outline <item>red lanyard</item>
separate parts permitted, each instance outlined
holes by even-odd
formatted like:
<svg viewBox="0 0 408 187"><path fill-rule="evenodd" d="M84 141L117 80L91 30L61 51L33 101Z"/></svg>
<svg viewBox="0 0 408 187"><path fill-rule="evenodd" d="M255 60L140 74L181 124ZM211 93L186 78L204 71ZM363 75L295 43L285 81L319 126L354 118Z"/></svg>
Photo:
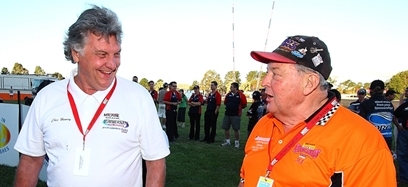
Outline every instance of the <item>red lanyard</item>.
<svg viewBox="0 0 408 187"><path fill-rule="evenodd" d="M269 177L268 176L278 161L282 159L297 142L302 138L315 126L317 122L321 119L338 103L336 99L337 98L334 98L322 108L309 122L307 122L306 126L293 137L290 141L272 160L268 166L267 170L266 175L265 177Z"/></svg>
<svg viewBox="0 0 408 187"><path fill-rule="evenodd" d="M90 131L97 119L100 115L107 104L113 93L116 87L117 82L116 78L114 84L114 85L105 97L104 99L98 108L88 126L85 132L85 134L83 131L77 108L74 100L71 94L68 90L68 85L67 88L67 93L70 104L77 126L79 130L83 136L83 150L85 147L85 140L86 136Z"/></svg>

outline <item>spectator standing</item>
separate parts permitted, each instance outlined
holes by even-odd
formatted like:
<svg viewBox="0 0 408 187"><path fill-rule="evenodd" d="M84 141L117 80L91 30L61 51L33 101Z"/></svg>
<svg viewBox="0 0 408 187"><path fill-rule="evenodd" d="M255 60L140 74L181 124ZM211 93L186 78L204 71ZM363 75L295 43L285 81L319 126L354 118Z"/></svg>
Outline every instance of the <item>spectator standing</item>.
<svg viewBox="0 0 408 187"><path fill-rule="evenodd" d="M161 123L163 129L167 128L166 127L166 106L163 99L165 94L168 90L168 83L164 83L163 86L163 88L159 91L158 98L158 116Z"/></svg>
<svg viewBox="0 0 408 187"><path fill-rule="evenodd" d="M362 88L357 91L357 95L358 99L355 101L350 103L349 107L348 108L354 112L358 114L360 111L360 104L366 100L366 94L367 96L366 90Z"/></svg>
<svg viewBox="0 0 408 187"><path fill-rule="evenodd" d="M402 186L404 185L408 185L408 148L407 150L408 144L408 102L405 102L396 108L395 113L395 117L399 118L401 122L400 126L403 128L398 129L398 132L396 148L398 167L398 184Z"/></svg>
<svg viewBox="0 0 408 187"><path fill-rule="evenodd" d="M247 103L246 97L245 96L239 89L239 84L235 82L231 83L230 90L230 92L225 96L224 103L226 107L225 115L224 116L222 125L222 129L224 129L225 141L222 145L222 146L226 146L230 145L230 135L229 130L232 126L234 133L235 142L234 145L235 148L239 148L240 144L239 142L240 130L240 123L241 119L242 109L246 107Z"/></svg>
<svg viewBox="0 0 408 187"><path fill-rule="evenodd" d="M166 92L164 96L163 101L166 106L166 133L168 137L169 143L173 143L174 141L175 140L179 138L178 130L177 125L176 119L177 117L177 107L180 103L181 101L181 97L179 93L176 89L177 89L177 83L174 81L169 83L169 91Z"/></svg>
<svg viewBox="0 0 408 187"><path fill-rule="evenodd" d="M388 92L385 93L385 97L387 100L392 102L395 98L396 96L395 97L396 91L392 89L390 89L386 91Z"/></svg>
<svg viewBox="0 0 408 187"><path fill-rule="evenodd" d="M254 91L252 95L253 102L247 112L247 115L249 119L247 130L248 132L248 138L250 134L255 125L258 121L263 115L264 111L264 108L261 101L261 93L258 91Z"/></svg>
<svg viewBox="0 0 408 187"><path fill-rule="evenodd" d="M199 87L200 86L196 85L193 88L194 92L190 97L187 104L191 107L189 107L189 112L188 112L190 120L190 129L189 138L187 139L194 140L199 140L200 134L200 128L201 110L201 106L203 103L203 97L201 93L200 92Z"/></svg>
<svg viewBox="0 0 408 187"><path fill-rule="evenodd" d="M207 103L206 110L204 118L204 126L205 136L203 140L204 141L208 143L214 143L216 134L218 114L219 114L219 110L221 103L221 95L218 91L217 88L218 84L216 81L212 81L210 86L211 90L211 91L208 95L206 102Z"/></svg>
<svg viewBox="0 0 408 187"><path fill-rule="evenodd" d="M148 82L149 86L149 92L152 97L153 100L155 104L158 104L158 93L154 88L154 80L153 82L152 80Z"/></svg>
<svg viewBox="0 0 408 187"><path fill-rule="evenodd" d="M383 94L385 86L384 82L380 80L374 80L370 86L370 93L371 97L360 104L360 111L359 115L367 120L371 123L380 131L384 138L390 151L392 148L392 126L394 117L393 112L394 114L394 107L391 102L386 99ZM396 122L397 128L402 128Z"/></svg>
<svg viewBox="0 0 408 187"><path fill-rule="evenodd" d="M182 89L180 89L179 92L181 96L181 100L178 110L178 115L177 119L178 123L178 126L184 128L185 126L185 115L186 111L187 103L188 98L187 97L184 93L184 90Z"/></svg>

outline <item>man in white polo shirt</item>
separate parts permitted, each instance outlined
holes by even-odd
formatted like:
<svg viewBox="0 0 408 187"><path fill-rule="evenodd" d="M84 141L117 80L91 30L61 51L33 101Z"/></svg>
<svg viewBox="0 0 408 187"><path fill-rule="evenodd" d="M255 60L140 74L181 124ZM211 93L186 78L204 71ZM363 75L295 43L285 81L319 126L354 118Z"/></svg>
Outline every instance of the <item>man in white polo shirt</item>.
<svg viewBox="0 0 408 187"><path fill-rule="evenodd" d="M152 187L163 187L165 183L165 157L170 153L166 137L161 128L154 105L146 89L141 86L123 78L116 76L120 63L121 42L122 32L121 25L115 13L104 7L93 6L81 14L76 22L69 28L64 45L64 52L66 59L71 61L78 66L72 72L70 78L50 85L43 89L36 97L28 113L15 146L16 150L22 154L17 170L15 186L35 186L46 154L49 159L47 171L47 185L60 187L101 186L127 186L138 187L142 186L142 158L146 160L147 172L146 185Z"/></svg>

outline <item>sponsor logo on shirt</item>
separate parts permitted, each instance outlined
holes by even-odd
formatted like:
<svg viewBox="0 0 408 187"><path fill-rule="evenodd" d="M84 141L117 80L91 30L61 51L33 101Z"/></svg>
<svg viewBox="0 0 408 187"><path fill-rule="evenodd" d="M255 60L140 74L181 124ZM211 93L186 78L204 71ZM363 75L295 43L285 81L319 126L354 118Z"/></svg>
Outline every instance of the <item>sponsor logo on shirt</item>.
<svg viewBox="0 0 408 187"><path fill-rule="evenodd" d="M252 146L252 150L255 151L262 150L268 147L266 146L268 145L271 138L269 137L262 137L258 136L256 137L255 138L256 143Z"/></svg>
<svg viewBox="0 0 408 187"><path fill-rule="evenodd" d="M319 155L321 151L320 149L316 149L316 145L308 143L305 143L302 145L298 143L295 147L293 151L295 152L293 153L299 153L299 155L296 161L299 163L303 163L303 161L308 157L312 157L310 158L316 159Z"/></svg>
<svg viewBox="0 0 408 187"><path fill-rule="evenodd" d="M128 131L129 123L126 121L120 119L119 114L120 113L104 113L104 116L105 118L102 123L104 125L102 128L102 129L119 130L123 133L127 133Z"/></svg>

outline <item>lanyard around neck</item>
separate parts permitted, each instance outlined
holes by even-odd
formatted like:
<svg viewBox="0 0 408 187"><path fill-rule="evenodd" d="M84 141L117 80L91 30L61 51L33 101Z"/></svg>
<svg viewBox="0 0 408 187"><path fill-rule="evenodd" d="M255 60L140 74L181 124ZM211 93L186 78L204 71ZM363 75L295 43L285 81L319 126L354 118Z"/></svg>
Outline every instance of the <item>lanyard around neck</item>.
<svg viewBox="0 0 408 187"><path fill-rule="evenodd" d="M111 89L105 97L104 99L98 108L88 126L85 132L83 131L81 122L79 116L77 108L74 100L71 93L69 92L68 87L69 83L68 82L67 89L67 93L72 112L78 128L81 133L83 136L83 150L85 147L85 140L86 136L90 131L97 119L100 115L107 104L113 93L116 87L117 81L116 79L115 79L113 87Z"/></svg>
<svg viewBox="0 0 408 187"><path fill-rule="evenodd" d="M317 122L325 116L333 107L337 105L338 102L337 102L336 98L332 98L329 103L326 103L324 107L309 121L307 122L305 127L296 134L289 142L272 160L268 166L266 174L265 178L266 177L268 177L273 168L276 163L282 159L297 142L302 138L315 126Z"/></svg>

